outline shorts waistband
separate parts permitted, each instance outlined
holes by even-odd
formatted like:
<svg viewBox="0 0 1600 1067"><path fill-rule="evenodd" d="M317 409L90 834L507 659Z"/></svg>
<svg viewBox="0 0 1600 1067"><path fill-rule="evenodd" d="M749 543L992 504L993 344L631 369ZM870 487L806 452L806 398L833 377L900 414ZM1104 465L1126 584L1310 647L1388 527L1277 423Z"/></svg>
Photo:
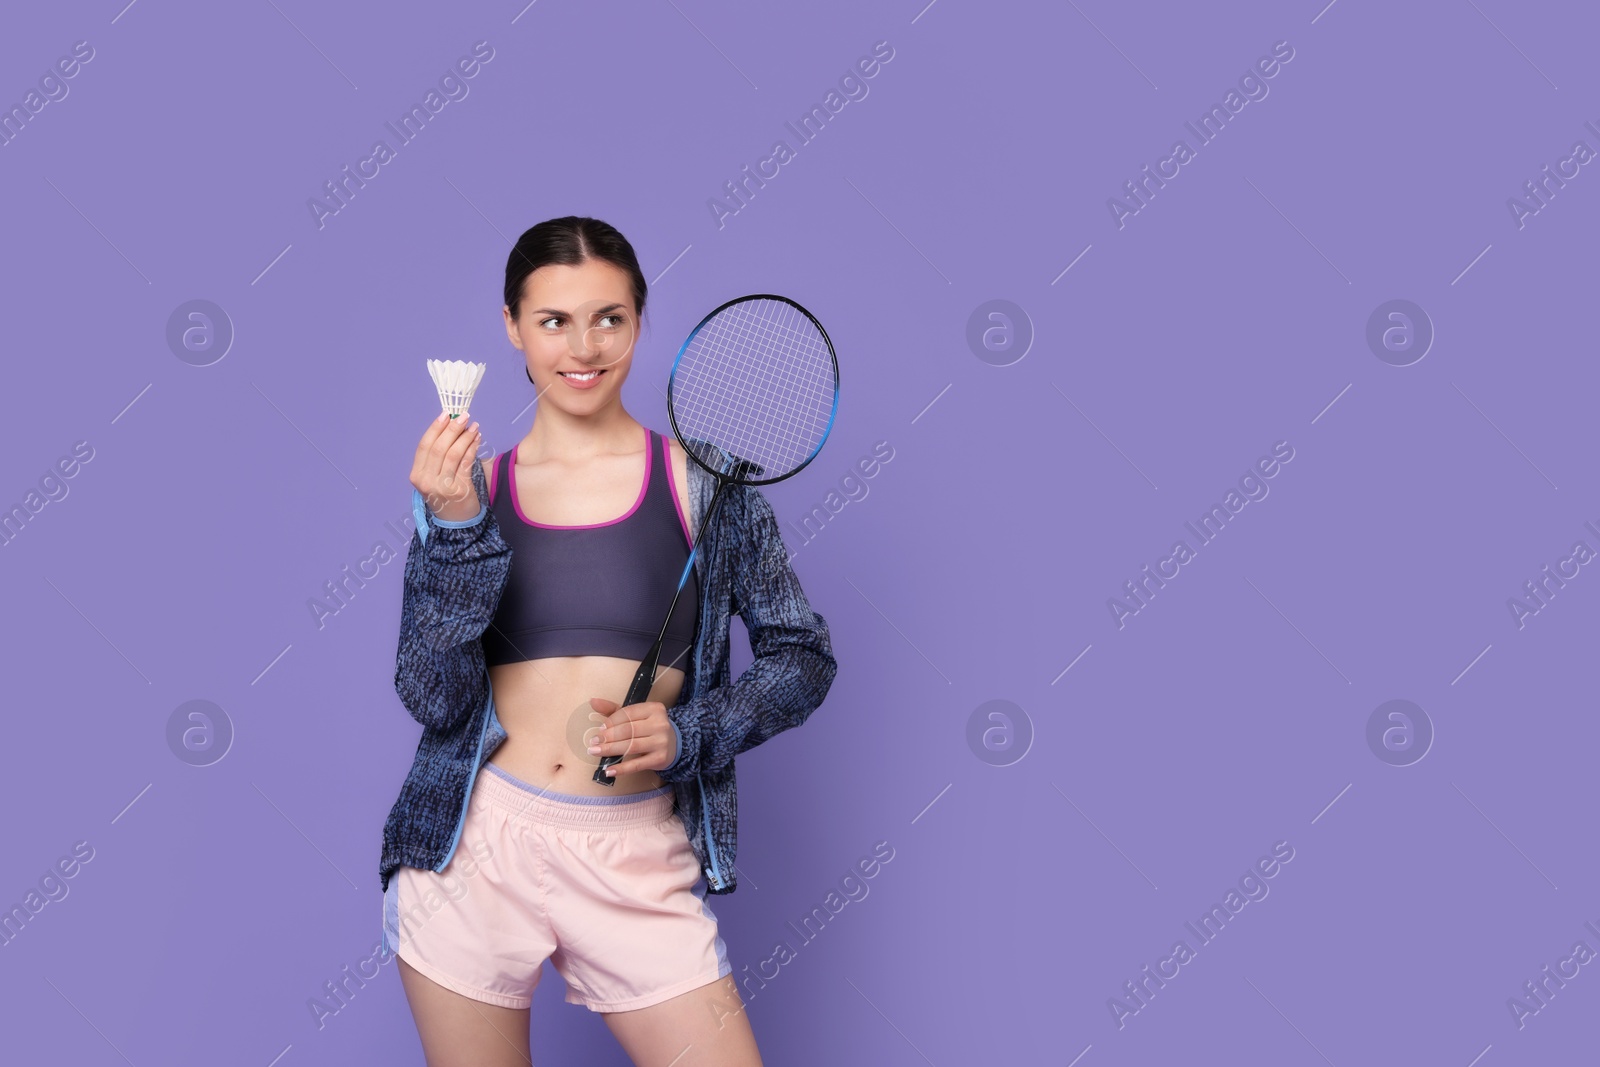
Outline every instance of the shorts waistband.
<svg viewBox="0 0 1600 1067"><path fill-rule="evenodd" d="M617 828L654 825L669 817L675 806L672 786L664 785L652 790L611 796L588 796L567 794L537 787L521 780L493 763L485 763L474 784L474 798L481 796L488 802L510 813L544 824L577 828L602 826Z"/></svg>

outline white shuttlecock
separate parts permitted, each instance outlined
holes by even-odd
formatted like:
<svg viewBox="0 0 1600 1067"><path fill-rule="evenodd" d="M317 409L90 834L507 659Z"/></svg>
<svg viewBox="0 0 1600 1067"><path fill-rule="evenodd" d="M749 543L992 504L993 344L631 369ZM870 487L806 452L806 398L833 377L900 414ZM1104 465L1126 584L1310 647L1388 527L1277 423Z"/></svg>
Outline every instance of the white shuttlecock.
<svg viewBox="0 0 1600 1067"><path fill-rule="evenodd" d="M486 364L455 360L443 360L429 359L427 363L428 370L436 386L444 411L454 418L467 411L474 393L486 369Z"/></svg>

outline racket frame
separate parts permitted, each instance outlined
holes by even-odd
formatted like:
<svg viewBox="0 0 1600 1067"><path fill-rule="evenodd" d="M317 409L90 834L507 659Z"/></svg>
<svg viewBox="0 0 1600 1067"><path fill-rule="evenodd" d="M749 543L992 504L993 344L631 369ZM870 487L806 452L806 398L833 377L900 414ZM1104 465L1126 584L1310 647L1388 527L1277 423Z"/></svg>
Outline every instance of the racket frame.
<svg viewBox="0 0 1600 1067"><path fill-rule="evenodd" d="M777 294L750 294L726 301L701 319L680 347L669 374L668 391L668 415L674 434L691 460L708 472L720 478L727 477L725 473L714 469L702 460L687 444L687 439L678 426L672 401L673 387L677 369L687 349L708 322L724 310L738 303L756 300L774 300L790 305L807 318L821 335L833 366L834 380L834 396L828 422L812 454L792 470L771 478L753 478L739 477L730 479L745 485L754 486L773 484L797 473L810 463L820 451L830 433L837 414L840 387L838 361L831 340L822 325L810 311L792 299Z"/></svg>

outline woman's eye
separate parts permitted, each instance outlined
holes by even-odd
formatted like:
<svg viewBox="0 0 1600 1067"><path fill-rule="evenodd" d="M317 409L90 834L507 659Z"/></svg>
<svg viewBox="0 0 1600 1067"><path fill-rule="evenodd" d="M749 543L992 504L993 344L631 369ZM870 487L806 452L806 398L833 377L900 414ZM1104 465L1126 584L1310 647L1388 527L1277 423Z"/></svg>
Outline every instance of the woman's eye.
<svg viewBox="0 0 1600 1067"><path fill-rule="evenodd" d="M619 326L622 325L623 317L617 314L602 316L602 322L609 320L615 320L615 326Z"/></svg>
<svg viewBox="0 0 1600 1067"><path fill-rule="evenodd" d="M544 326L552 322L558 322L560 321L559 317L552 316L540 321L539 325Z"/></svg>

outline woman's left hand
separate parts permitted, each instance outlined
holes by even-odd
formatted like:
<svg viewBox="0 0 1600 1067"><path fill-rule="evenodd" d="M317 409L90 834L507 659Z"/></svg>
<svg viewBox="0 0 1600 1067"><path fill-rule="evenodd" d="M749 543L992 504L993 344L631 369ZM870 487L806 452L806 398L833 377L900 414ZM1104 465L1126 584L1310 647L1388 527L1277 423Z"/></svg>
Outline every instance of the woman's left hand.
<svg viewBox="0 0 1600 1067"><path fill-rule="evenodd" d="M606 726L592 736L587 754L596 757L618 755L627 757L605 769L613 777L638 771L665 769L673 759L676 736L664 704L658 701L651 701L620 707L615 701L593 696L589 702L592 708L606 719Z"/></svg>

